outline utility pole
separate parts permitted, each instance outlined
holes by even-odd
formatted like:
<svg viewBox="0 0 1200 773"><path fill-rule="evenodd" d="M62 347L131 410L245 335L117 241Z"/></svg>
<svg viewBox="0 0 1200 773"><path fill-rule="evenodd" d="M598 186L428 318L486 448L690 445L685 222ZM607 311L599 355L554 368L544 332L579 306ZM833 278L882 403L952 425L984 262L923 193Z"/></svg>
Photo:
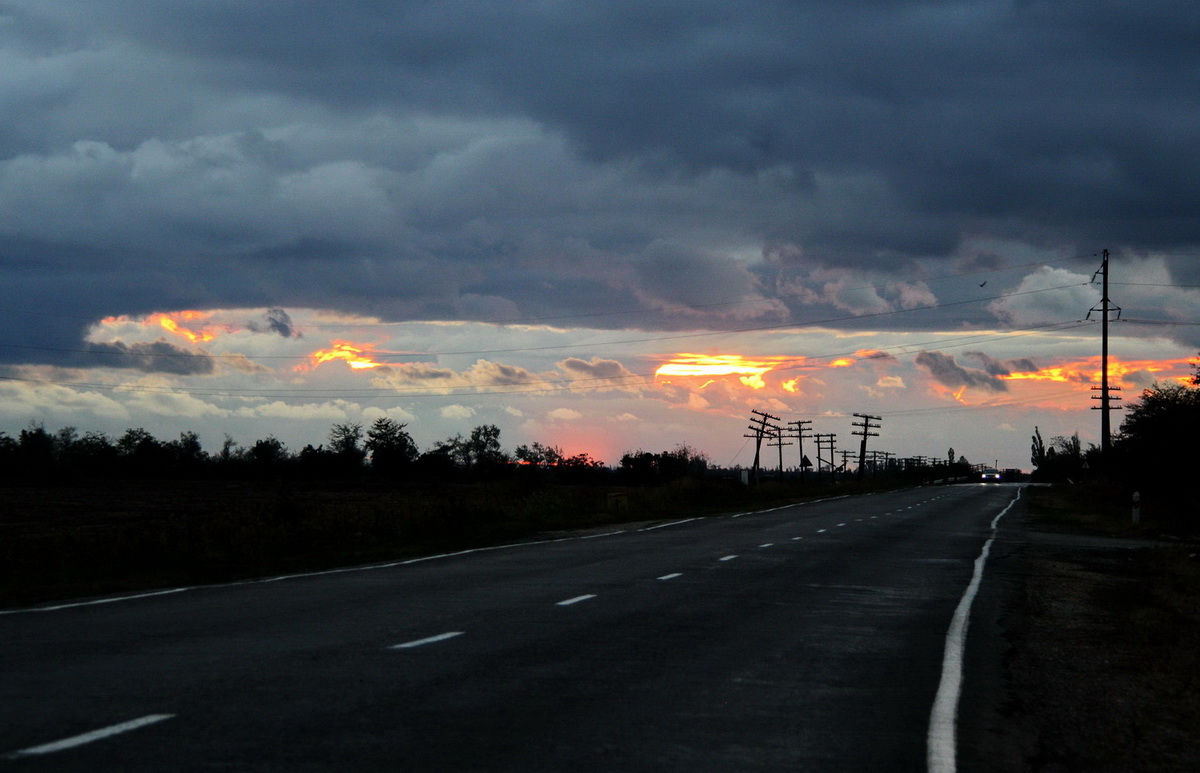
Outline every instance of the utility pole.
<svg viewBox="0 0 1200 773"><path fill-rule="evenodd" d="M803 440L812 438L813 434L805 434L806 425L811 425L812 420L799 420L786 423L790 427L795 426L795 434L791 436L796 438L800 460L801 483L805 483L806 475L805 457L803 450Z"/></svg>
<svg viewBox="0 0 1200 773"><path fill-rule="evenodd" d="M783 446L792 444L793 443L784 441L785 436L781 428L776 428L778 431L774 434L775 440L767 445L779 447L779 476L781 483L784 479L783 450Z"/></svg>
<svg viewBox="0 0 1200 773"><path fill-rule="evenodd" d="M1120 387L1110 387L1108 375L1109 319L1110 311L1116 311L1119 320L1121 308L1112 304L1109 295L1109 251L1105 248L1102 253L1102 265L1092 277L1093 284L1097 275L1103 276L1100 308L1094 307L1088 312L1088 319L1093 312L1099 311L1101 316L1102 330L1102 360L1101 385L1098 390L1099 396L1093 395L1091 399L1100 401L1100 406L1092 406L1092 410L1101 410L1101 464L1107 474L1111 447L1111 426L1110 411L1120 409L1112 404L1120 400L1120 396L1114 396L1110 393L1120 391ZM1097 387L1092 387L1093 391L1097 391Z"/></svg>
<svg viewBox="0 0 1200 773"><path fill-rule="evenodd" d="M764 437L773 436L780 431L779 426L769 423L773 420L778 422L781 418L758 410L753 410L750 412L759 418L750 418L749 429L753 431L754 435L743 435L755 438L755 455L753 465L753 477L755 485L760 482L759 477L761 447Z"/></svg>
<svg viewBox="0 0 1200 773"><path fill-rule="evenodd" d="M862 431L855 431L850 434L862 436L860 448L858 466L858 476L860 480L864 477L867 440L869 436L878 436L879 433L869 431L872 429L879 429L882 425L870 423L874 420L881 423L881 417L857 413L854 413L853 416L864 419L862 422L853 422L851 426L860 427Z"/></svg>
<svg viewBox="0 0 1200 773"><path fill-rule="evenodd" d="M824 455L824 451L828 450L828 462L832 479L836 481L834 469L834 459L836 440L836 433L821 434L813 434L818 450L818 460L817 464L818 470L818 483L822 483L822 463L827 459Z"/></svg>

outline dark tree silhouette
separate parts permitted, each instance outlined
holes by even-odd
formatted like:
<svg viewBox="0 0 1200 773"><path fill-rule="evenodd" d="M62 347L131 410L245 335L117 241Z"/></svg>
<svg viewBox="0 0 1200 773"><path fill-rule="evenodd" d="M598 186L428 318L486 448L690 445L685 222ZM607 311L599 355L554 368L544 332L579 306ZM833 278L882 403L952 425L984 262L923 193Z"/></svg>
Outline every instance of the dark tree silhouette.
<svg viewBox="0 0 1200 773"><path fill-rule="evenodd" d="M407 425L386 417L379 417L367 432L365 447L370 453L372 470L380 475L394 477L409 471L419 454L416 444L405 429Z"/></svg>
<svg viewBox="0 0 1200 773"><path fill-rule="evenodd" d="M367 451L360 445L363 437L362 424L348 422L333 425L329 434L330 450L339 460L339 464L343 471L348 474L360 470L365 459Z"/></svg>
<svg viewBox="0 0 1200 773"><path fill-rule="evenodd" d="M1114 448L1116 466L1130 488L1139 490L1145 503L1147 515L1187 530L1196 530L1200 525L1194 506L1195 476L1194 448L1200 433L1200 390L1183 384L1155 385L1141 393L1139 398L1128 405Z"/></svg>

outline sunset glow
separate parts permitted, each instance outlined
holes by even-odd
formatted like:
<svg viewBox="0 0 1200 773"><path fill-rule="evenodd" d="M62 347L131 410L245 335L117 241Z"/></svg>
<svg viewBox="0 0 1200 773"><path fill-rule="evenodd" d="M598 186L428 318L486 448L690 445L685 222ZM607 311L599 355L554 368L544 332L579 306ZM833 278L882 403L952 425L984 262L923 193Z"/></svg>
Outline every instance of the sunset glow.
<svg viewBox="0 0 1200 773"><path fill-rule="evenodd" d="M209 312L191 310L185 310L167 313L157 313L147 316L138 323L147 328L157 327L172 334L183 338L194 344L209 342L215 339L219 330L211 327L196 329L182 325L181 322L192 323L208 319L212 316ZM107 317L101 320L101 325L114 325L131 321L129 317L122 315L118 316Z"/></svg>
<svg viewBox="0 0 1200 773"><path fill-rule="evenodd" d="M1157 379L1177 381L1187 381L1190 377L1191 359L1186 358L1159 360L1121 360L1110 358L1108 366L1110 383L1120 386L1132 386L1131 377L1139 374L1150 376ZM1036 371L1015 372L999 376L1004 381L1042 381L1079 384L1090 389L1091 385L1100 384L1102 379L1102 364L1099 357L1090 357L1059 365L1042 368Z"/></svg>
<svg viewBox="0 0 1200 773"><path fill-rule="evenodd" d="M296 367L296 371L314 368L324 363L339 360L344 361L351 369L372 369L380 366L384 363L374 361L371 356L376 346L372 344L355 344L344 341L336 340L331 342L331 347L313 352L309 357L309 362Z"/></svg>
<svg viewBox="0 0 1200 773"><path fill-rule="evenodd" d="M705 355L681 353L657 369L655 376L667 380L671 377L700 377L710 379L723 376L736 376L742 384L753 389L763 389L766 385L763 375L784 364L800 362L799 358L787 357L772 357L746 358L740 355Z"/></svg>

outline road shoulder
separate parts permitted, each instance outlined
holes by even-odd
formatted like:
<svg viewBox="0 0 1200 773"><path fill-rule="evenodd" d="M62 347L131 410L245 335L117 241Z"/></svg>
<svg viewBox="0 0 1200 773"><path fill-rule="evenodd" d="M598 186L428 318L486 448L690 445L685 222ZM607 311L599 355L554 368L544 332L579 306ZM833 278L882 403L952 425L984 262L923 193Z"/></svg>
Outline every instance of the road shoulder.
<svg viewBox="0 0 1200 773"><path fill-rule="evenodd" d="M1200 771L1200 746L1193 730L1200 725L1200 612L1196 598L1181 598L1172 584L1181 571L1190 572L1188 548L1149 541L1045 531L1034 524L1026 506L1002 523L971 623L968 642L966 679L960 713L959 769L969 771Z"/></svg>

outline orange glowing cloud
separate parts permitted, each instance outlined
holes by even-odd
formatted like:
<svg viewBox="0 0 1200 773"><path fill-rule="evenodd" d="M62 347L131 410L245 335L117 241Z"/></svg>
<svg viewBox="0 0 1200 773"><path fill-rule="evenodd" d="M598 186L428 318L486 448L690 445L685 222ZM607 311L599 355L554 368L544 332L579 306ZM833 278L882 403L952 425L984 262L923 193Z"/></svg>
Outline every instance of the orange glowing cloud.
<svg viewBox="0 0 1200 773"><path fill-rule="evenodd" d="M194 344L212 341L223 328L210 326L193 329L180 323L193 323L211 318L211 312L188 310L165 313L157 313L147 316L138 323L147 328L158 327L172 334L183 338ZM101 325L113 325L130 322L129 318L123 315L101 319Z"/></svg>
<svg viewBox="0 0 1200 773"><path fill-rule="evenodd" d="M367 343L357 344L339 340L333 340L329 348L316 351L309 355L309 361L296 367L296 371L312 369L324 363L339 360L345 362L351 369L370 369L378 367L384 364L372 359L376 345Z"/></svg>
<svg viewBox="0 0 1200 773"><path fill-rule="evenodd" d="M726 376L737 376L739 381L746 386L753 389L761 389L767 386L762 376L783 364L798 363L801 359L792 357L769 357L747 358L740 355L707 355L680 353L658 368L655 373L656 378L669 382L672 377L685 378L703 378L707 380L701 387L706 386L718 378Z"/></svg>
<svg viewBox="0 0 1200 773"><path fill-rule="evenodd" d="M1192 360L1187 358L1156 360L1121 360L1110 356L1108 368L1110 384L1132 387L1131 377L1140 373L1144 382L1147 376L1169 380L1184 381L1190 378L1190 373L1180 372L1192 365ZM1090 357L1059 365L1045 367L1035 371L1015 372L999 376L1004 381L1041 381L1078 384L1089 389L1092 385L1102 383L1102 365L1100 357Z"/></svg>

